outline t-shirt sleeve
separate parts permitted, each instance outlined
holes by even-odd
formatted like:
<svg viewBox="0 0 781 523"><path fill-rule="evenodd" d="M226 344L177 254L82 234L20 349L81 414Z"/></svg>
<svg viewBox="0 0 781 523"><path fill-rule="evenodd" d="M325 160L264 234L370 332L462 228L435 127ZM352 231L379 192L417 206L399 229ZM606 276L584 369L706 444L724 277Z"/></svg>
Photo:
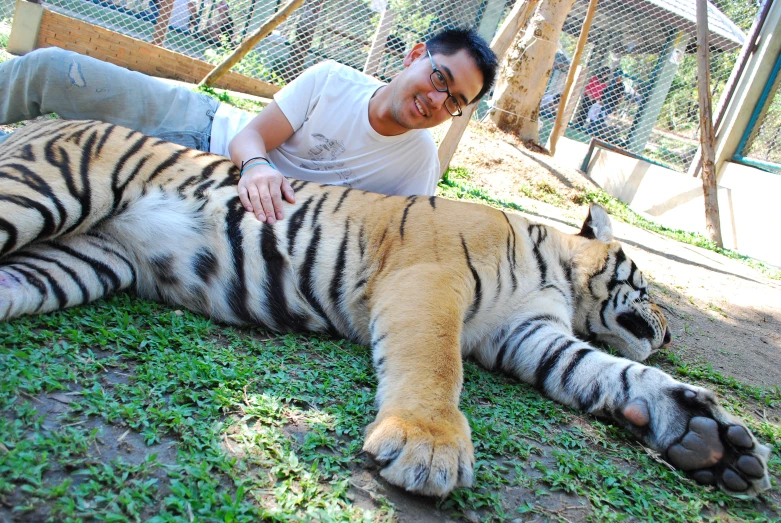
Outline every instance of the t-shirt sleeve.
<svg viewBox="0 0 781 523"><path fill-rule="evenodd" d="M274 99L292 127L294 132L298 130L315 108L323 91L334 62L330 61L324 61L309 68L289 84L273 95Z"/></svg>

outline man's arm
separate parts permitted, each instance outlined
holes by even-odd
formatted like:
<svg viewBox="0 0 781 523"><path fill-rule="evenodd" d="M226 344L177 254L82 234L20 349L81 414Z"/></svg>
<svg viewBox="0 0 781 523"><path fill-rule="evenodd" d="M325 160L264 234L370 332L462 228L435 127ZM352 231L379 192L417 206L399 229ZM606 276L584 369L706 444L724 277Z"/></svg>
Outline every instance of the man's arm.
<svg viewBox="0 0 781 523"><path fill-rule="evenodd" d="M246 210L254 213L259 220L272 224L283 218L282 207L282 194L288 202L294 203L294 192L283 175L268 165L257 165L244 170L238 185L240 199ZM267 157L267 151L274 149L291 137L295 131L275 101L271 102L243 129L231 140L228 148L231 159L236 166L240 168L243 161L256 157Z"/></svg>

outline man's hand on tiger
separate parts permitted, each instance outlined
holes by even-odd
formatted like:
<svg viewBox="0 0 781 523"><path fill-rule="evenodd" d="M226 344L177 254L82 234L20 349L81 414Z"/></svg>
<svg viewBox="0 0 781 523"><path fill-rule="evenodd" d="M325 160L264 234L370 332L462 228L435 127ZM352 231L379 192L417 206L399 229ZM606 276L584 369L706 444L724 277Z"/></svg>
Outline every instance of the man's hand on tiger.
<svg viewBox="0 0 781 523"><path fill-rule="evenodd" d="M259 221L271 224L284 218L282 210L282 195L289 203L295 203L294 191L285 177L278 171L268 165L257 165L245 170L240 179L238 186L238 190L241 203L248 212L253 212Z"/></svg>

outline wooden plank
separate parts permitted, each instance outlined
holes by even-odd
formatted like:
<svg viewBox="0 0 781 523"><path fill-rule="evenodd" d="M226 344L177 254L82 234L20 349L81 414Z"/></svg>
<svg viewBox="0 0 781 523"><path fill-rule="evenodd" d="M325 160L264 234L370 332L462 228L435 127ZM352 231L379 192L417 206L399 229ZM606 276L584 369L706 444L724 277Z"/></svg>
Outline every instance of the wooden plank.
<svg viewBox="0 0 781 523"><path fill-rule="evenodd" d="M221 77L227 73L230 69L252 50L254 46L273 31L278 26L283 22L299 7L304 3L304 0L290 0L286 5L271 17L257 30L244 41L227 57L218 65L201 81L199 85L212 85Z"/></svg>
<svg viewBox="0 0 781 523"><path fill-rule="evenodd" d="M551 155L554 155L557 143L564 130L564 119L566 115L567 102L571 94L573 85L583 51L587 42L589 32L597 6L598 0L590 0L587 12L582 25L580 34L568 73L564 89L561 96L557 110L555 122L549 138L549 150Z"/></svg>

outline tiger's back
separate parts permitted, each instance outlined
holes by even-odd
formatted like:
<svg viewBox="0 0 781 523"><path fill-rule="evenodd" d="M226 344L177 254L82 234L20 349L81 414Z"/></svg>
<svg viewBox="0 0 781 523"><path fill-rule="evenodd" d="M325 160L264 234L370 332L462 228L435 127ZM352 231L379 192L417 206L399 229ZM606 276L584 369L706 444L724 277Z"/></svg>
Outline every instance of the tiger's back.
<svg viewBox="0 0 781 523"><path fill-rule="evenodd" d="M741 422L721 409L711 391L678 382L661 371L637 363L670 340L665 318L649 297L644 276L614 240L606 211L594 205L579 235L570 235L485 206L425 197L395 197L295 181L296 203L284 206L285 218L270 226L242 208L236 190L239 172L228 159L184 148L104 123L52 120L23 128L0 146L0 320L78 305L126 289L231 323L257 324L271 329L329 332L369 345L378 377L377 418L367 429L364 449L382 465L382 477L411 491L440 496L473 482L474 455L469 424L458 408L463 376L462 356L473 356L487 368L500 370L534 385L556 401L615 421L702 483L716 484L730 493L755 494L769 487L768 452ZM596 349L585 340L605 341L630 359L617 358Z"/></svg>

